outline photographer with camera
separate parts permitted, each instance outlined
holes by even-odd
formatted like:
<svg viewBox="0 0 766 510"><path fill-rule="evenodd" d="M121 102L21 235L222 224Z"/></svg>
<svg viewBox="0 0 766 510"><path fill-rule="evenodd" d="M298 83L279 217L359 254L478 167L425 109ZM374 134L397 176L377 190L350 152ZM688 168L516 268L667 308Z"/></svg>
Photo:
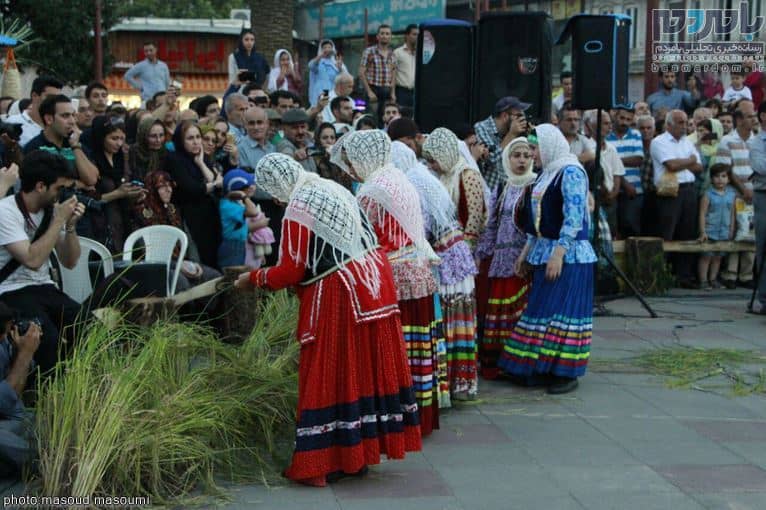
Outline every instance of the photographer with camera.
<svg viewBox="0 0 766 510"><path fill-rule="evenodd" d="M82 182L85 186L92 186L97 183L99 175L98 169L87 157L80 142L81 133L76 124L75 112L70 99L66 95L58 94L46 98L39 107L39 113L45 127L41 133L31 140L24 148L24 154L28 155L34 151L41 150L59 155L64 159L72 170L76 171L75 178Z"/></svg>
<svg viewBox="0 0 766 510"><path fill-rule="evenodd" d="M0 477L18 477L22 472L23 467L32 457L34 451L30 443L31 433L31 415L25 411L21 397L24 390L30 373L34 368L33 357L40 344L41 334L40 325L33 321L15 319L17 314L4 304L0 302L0 357Z"/></svg>
<svg viewBox="0 0 766 510"><path fill-rule="evenodd" d="M474 126L477 138L487 147L489 154L481 169L481 173L490 189L494 190L505 183L506 177L502 167L502 150L515 138L526 135L528 131L528 123L524 112L530 107L530 103L525 103L513 96L506 96L496 102L492 115L483 121L477 122Z"/></svg>
<svg viewBox="0 0 766 510"><path fill-rule="evenodd" d="M76 176L63 157L47 151L34 151L24 159L21 169L21 191L15 195L0 200L0 302L11 304L24 318L37 318L42 326L42 339L34 357L42 372L48 371L56 364L60 331L65 331L72 341L72 327L80 311L80 306L57 288L51 279L49 259L52 251L56 249L58 259L64 267L73 268L80 257L80 244L75 228L85 209L73 195L61 201L63 194L73 187Z"/></svg>

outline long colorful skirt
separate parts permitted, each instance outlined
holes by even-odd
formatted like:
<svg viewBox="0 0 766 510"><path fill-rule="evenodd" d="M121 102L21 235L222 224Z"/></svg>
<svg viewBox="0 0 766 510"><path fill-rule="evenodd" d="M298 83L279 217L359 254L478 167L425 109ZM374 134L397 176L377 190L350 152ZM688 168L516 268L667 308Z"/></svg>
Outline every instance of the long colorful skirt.
<svg viewBox="0 0 766 510"><path fill-rule="evenodd" d="M432 324L432 337L437 338L436 357L437 376L438 386L437 392L439 408L447 408L451 407L449 374L448 369L447 350L446 341L444 337L444 325L443 321L441 299L439 293L434 293L434 304L435 318Z"/></svg>
<svg viewBox="0 0 766 510"><path fill-rule="evenodd" d="M490 278L490 294L485 318L483 336L479 344L479 355L481 375L486 379L495 379L501 371L497 366L498 360L504 348L506 340L510 338L515 325L521 316L527 303L529 284L528 280L515 276L510 277Z"/></svg>
<svg viewBox="0 0 766 510"><path fill-rule="evenodd" d="M593 282L593 264L565 264L559 277L554 281L546 281L545 276L545 265L535 266L528 305L505 344L498 366L512 375L526 376L537 374L551 374L556 376L575 378L584 375L589 356L592 332Z"/></svg>
<svg viewBox="0 0 766 510"><path fill-rule="evenodd" d="M478 390L478 382L476 352L476 302L474 292L474 276L468 276L462 282L452 285L440 285L440 294L445 325L444 329L447 348L447 357L449 381L451 394L453 399L469 399L475 397Z"/></svg>
<svg viewBox="0 0 766 510"><path fill-rule="evenodd" d="M420 427L422 436L426 436L439 427L438 385L437 362L438 328L435 328L435 315L433 294L422 298L403 300L399 301L401 316L402 327L414 390L420 412Z"/></svg>
<svg viewBox="0 0 766 510"><path fill-rule="evenodd" d="M356 473L365 466L379 463L381 453L391 459L402 459L406 452L421 450L421 442L418 410L407 360L399 315L395 315L365 323L355 323L352 305L344 285L337 273L324 279L319 315L325 319L318 322L315 340L302 346L299 363L299 390L295 450L285 474L290 479L318 486L325 485L325 475L335 472ZM302 312L310 307L301 307Z"/></svg>

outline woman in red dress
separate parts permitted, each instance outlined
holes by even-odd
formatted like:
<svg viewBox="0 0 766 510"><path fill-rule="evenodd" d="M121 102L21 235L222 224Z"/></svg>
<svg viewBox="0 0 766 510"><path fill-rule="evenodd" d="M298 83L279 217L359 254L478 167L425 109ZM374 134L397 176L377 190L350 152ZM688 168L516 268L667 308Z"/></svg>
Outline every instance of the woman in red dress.
<svg viewBox="0 0 766 510"><path fill-rule="evenodd" d="M255 286L274 290L289 287L296 287L300 302L297 336L301 346L299 366L299 393L295 449L291 464L285 471L285 477L307 485L322 486L345 474L363 474L367 465L379 463L382 452L390 459L402 459L406 452L421 450L419 415L409 371L392 273L384 253L378 249L375 234L350 193L339 185L307 172L290 157L280 154L269 154L256 167L257 184L278 200L287 204L283 221L279 263L273 267L260 269L240 275L236 285L243 290Z"/></svg>

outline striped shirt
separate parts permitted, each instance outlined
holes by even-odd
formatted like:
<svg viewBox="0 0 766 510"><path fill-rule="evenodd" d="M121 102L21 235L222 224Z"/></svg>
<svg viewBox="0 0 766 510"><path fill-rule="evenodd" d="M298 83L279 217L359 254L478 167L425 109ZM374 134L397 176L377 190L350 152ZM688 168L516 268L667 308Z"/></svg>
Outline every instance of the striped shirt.
<svg viewBox="0 0 766 510"><path fill-rule="evenodd" d="M749 149L746 141L742 139L736 129L723 137L719 143L715 158L715 163L723 163L731 166L734 174L742 180L748 180L753 171L750 165L750 158Z"/></svg>
<svg viewBox="0 0 766 510"><path fill-rule="evenodd" d="M636 157L644 157L643 144L641 135L636 129L628 128L628 130L622 138L613 130L605 139L612 144L617 150L617 152L621 159ZM641 178L641 171L640 167L633 167L625 166L625 172L624 179L635 187L637 195L643 193Z"/></svg>

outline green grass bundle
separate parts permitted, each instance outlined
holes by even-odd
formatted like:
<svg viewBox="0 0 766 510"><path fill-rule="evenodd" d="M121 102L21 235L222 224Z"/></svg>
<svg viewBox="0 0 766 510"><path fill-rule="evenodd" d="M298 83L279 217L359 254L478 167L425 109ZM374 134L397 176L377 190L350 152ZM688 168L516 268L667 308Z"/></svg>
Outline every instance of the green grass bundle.
<svg viewBox="0 0 766 510"><path fill-rule="evenodd" d="M188 496L191 491L219 493L215 480L265 480L274 474L272 457L284 454L277 449L279 435L291 433L297 396L297 360L299 348L293 337L297 314L297 301L283 292L266 298L261 320L244 344L237 346L221 343L212 330L189 324L159 322L146 329L125 325L110 329L95 323L81 339L66 363L61 363L47 385L41 389L36 411L39 458L39 487L42 494L77 497L120 494L149 495L154 503L167 502Z"/></svg>

